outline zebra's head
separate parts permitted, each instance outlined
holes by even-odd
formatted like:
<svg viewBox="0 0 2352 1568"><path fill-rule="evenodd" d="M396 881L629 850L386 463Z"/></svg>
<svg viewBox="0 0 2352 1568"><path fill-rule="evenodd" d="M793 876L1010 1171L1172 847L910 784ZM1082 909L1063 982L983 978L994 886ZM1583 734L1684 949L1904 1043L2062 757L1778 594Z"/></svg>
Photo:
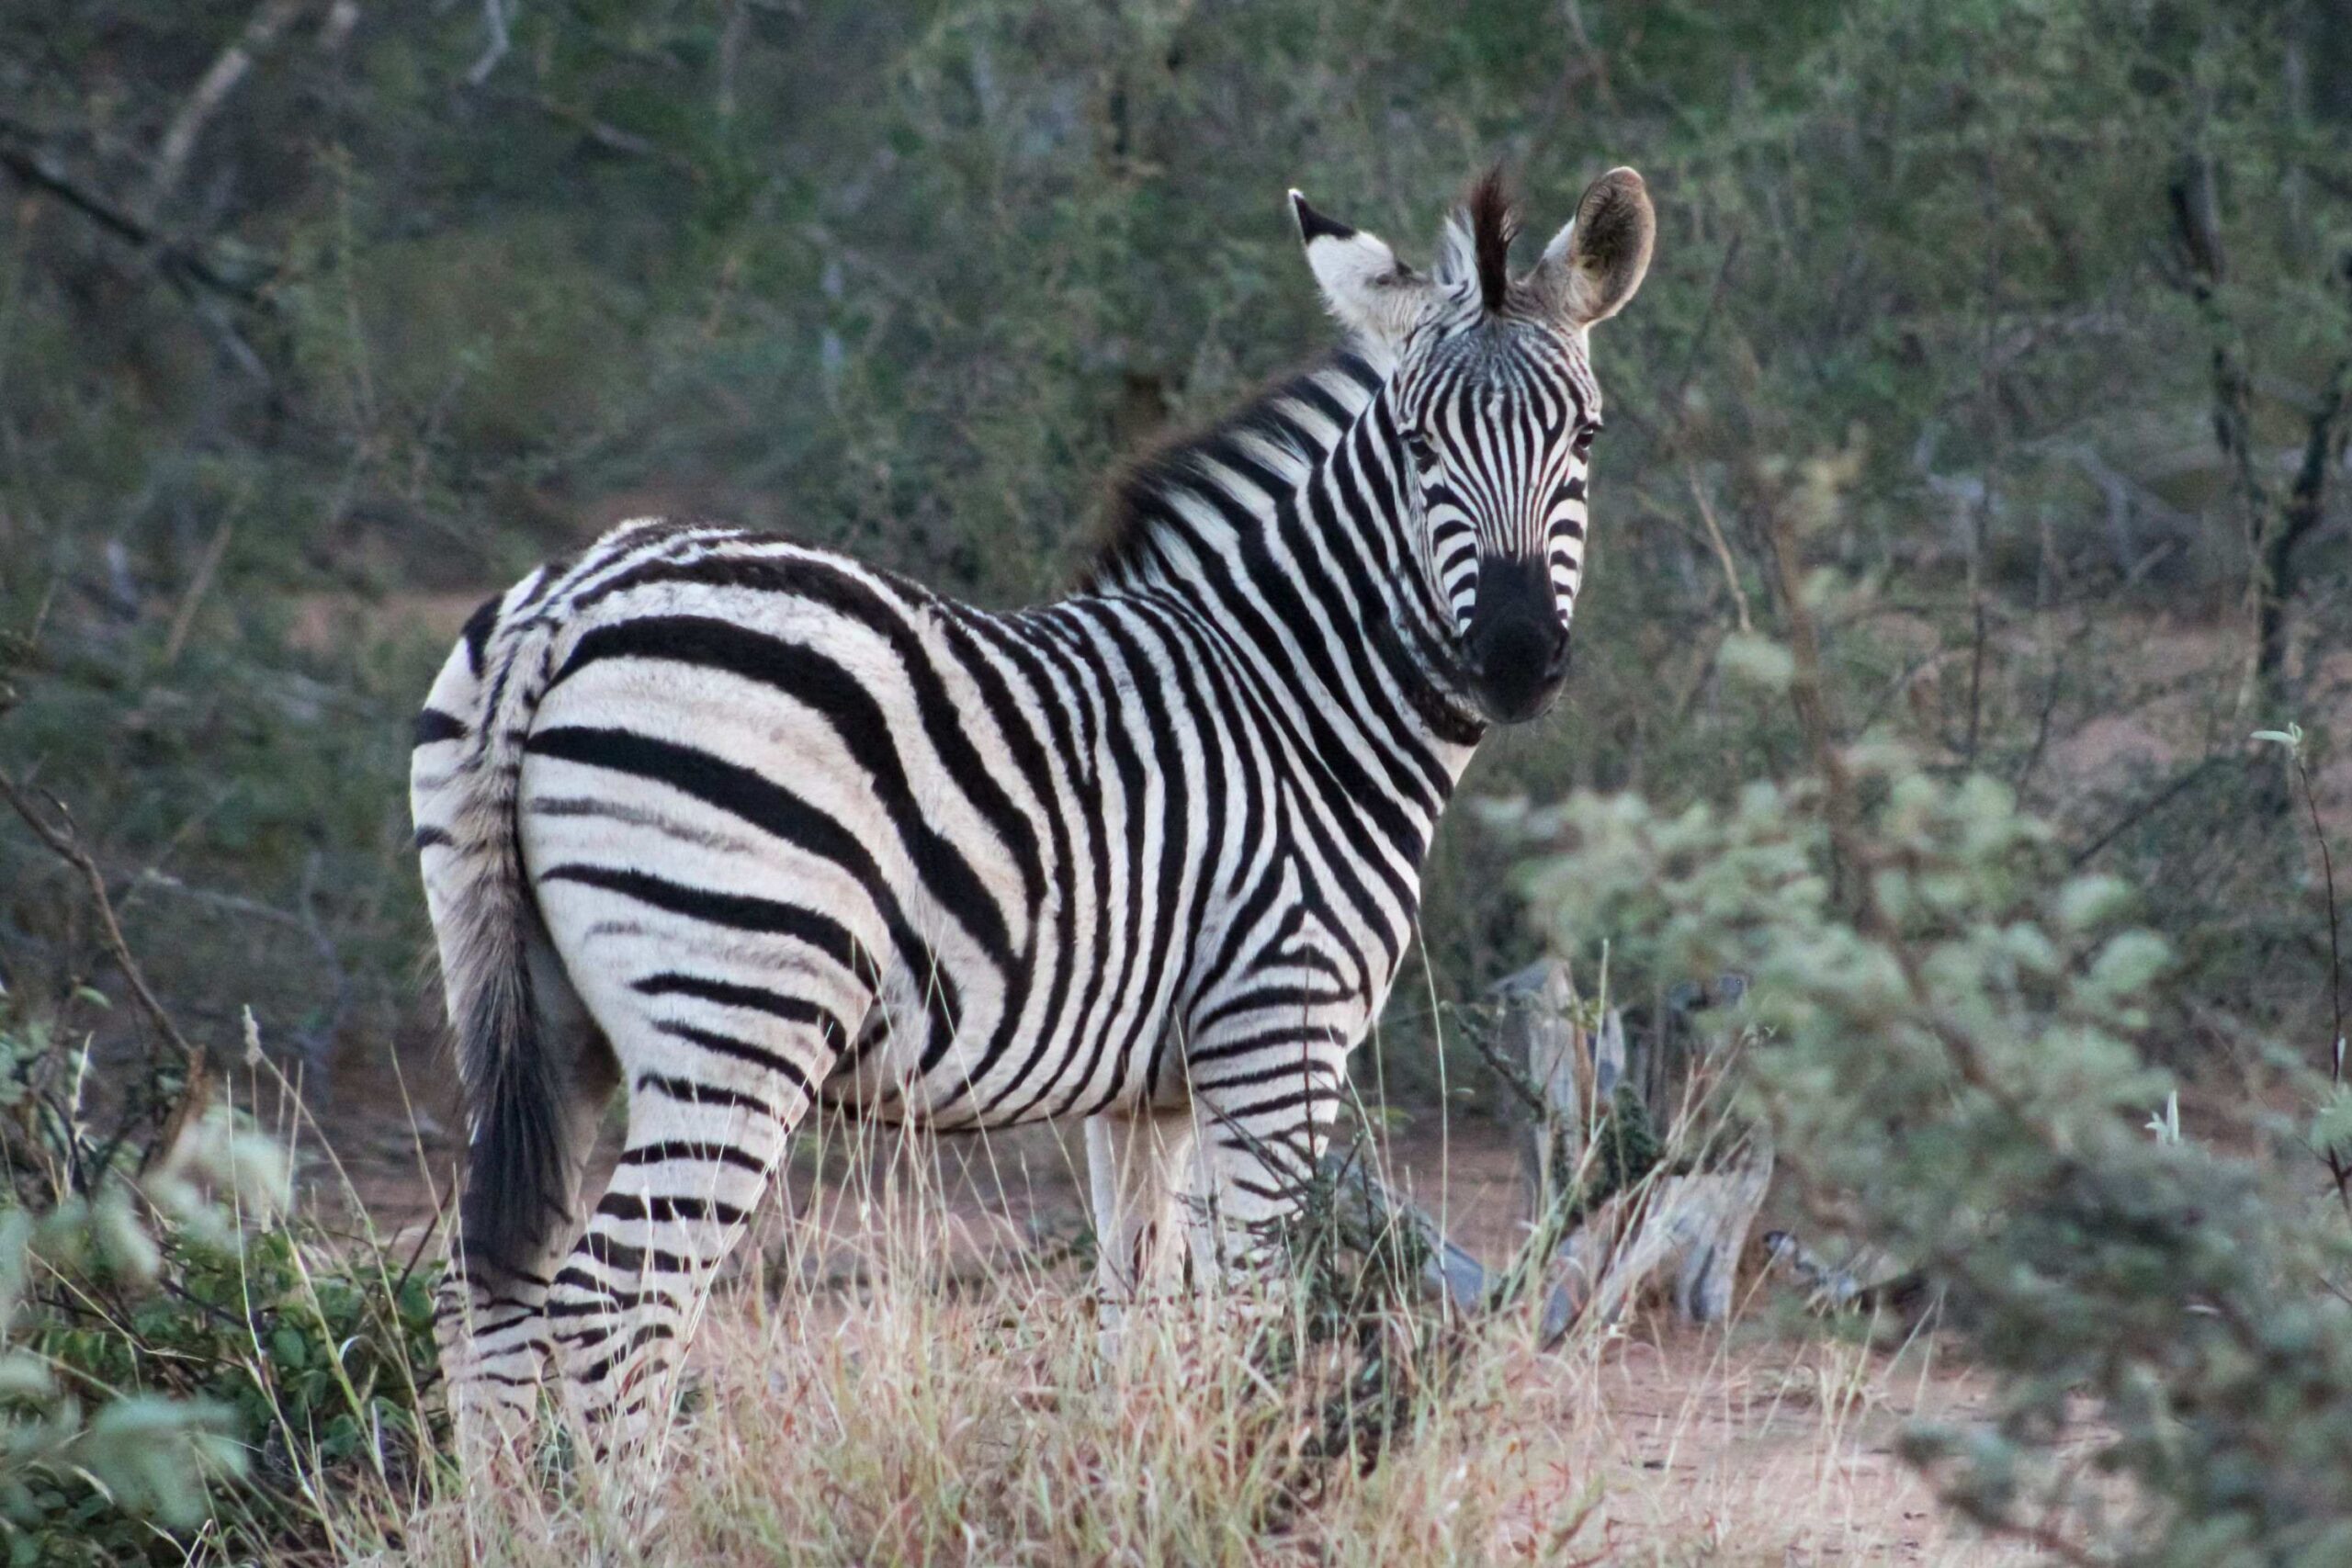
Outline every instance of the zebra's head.
<svg viewBox="0 0 2352 1568"><path fill-rule="evenodd" d="M1443 225L1435 268L1426 276L1404 265L1384 241L1316 212L1295 190L1290 195L1308 259L1328 304L1373 363L1386 371L1399 478L1429 605L1454 639L1455 679L1491 720L1516 723L1545 711L1568 670L1570 622L1586 545L1588 463L1602 412L1588 354L1588 329L1620 310L1639 288L1651 259L1656 220L1642 177L1622 167L1599 178L1529 272L1513 278L1507 261L1518 218L1498 174L1489 174Z"/></svg>

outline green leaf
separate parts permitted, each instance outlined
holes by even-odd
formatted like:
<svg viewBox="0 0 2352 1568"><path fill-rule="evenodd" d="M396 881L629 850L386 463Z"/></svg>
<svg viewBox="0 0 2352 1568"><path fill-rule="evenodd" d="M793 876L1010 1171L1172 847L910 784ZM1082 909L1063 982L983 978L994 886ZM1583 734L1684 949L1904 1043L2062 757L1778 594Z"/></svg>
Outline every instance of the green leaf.
<svg viewBox="0 0 2352 1568"><path fill-rule="evenodd" d="M2337 1089L2314 1116L2310 1140L2324 1154L2331 1152L2352 1158L2352 1089Z"/></svg>
<svg viewBox="0 0 2352 1568"><path fill-rule="evenodd" d="M1718 654L1718 666L1726 677L1774 694L1786 691L1793 676L1794 660L1789 649L1769 639L1747 634L1738 634L1726 638Z"/></svg>

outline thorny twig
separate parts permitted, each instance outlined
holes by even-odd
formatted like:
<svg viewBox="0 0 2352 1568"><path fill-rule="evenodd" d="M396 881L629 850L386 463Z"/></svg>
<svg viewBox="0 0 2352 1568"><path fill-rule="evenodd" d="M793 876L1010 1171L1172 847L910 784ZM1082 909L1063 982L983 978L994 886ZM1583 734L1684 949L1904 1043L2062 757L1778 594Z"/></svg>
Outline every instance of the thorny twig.
<svg viewBox="0 0 2352 1568"><path fill-rule="evenodd" d="M184 1084L141 1161L141 1174L170 1160L188 1125L207 1109L212 1094L212 1076L208 1051L183 1035L146 980L119 927L101 871L80 840L69 810L57 797L49 795L47 805L58 819L53 823L37 807L29 793L12 776L0 772L0 793L41 843L81 874L99 918L103 940L140 1007L157 1032L178 1053L184 1065Z"/></svg>
<svg viewBox="0 0 2352 1568"><path fill-rule="evenodd" d="M2317 811L2313 783L2302 753L2300 730L2290 730L2296 739L2289 745L2290 759L2301 785L2321 863L2329 931L2329 987L2333 1029L2327 1064L2332 1089L2343 1089L2346 1046L2346 1031L2341 972L2340 919L2333 872L2332 854ZM2321 1155L2347 1215L2352 1215L2352 1159L2332 1143Z"/></svg>

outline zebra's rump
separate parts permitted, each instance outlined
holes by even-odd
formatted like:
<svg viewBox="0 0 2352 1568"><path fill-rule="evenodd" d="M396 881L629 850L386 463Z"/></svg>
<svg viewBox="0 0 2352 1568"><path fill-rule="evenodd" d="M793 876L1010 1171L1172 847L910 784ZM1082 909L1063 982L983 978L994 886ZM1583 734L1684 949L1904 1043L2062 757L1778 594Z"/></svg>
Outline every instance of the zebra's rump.
<svg viewBox="0 0 2352 1568"><path fill-rule="evenodd" d="M482 686L526 682L514 804L523 865L555 950L594 1015L626 1008L667 1039L771 1071L773 1049L754 1044L782 1021L814 1031L834 1056L809 1088L878 1115L989 1123L1090 1111L1146 1086L1182 979L1201 877L1180 853L1184 782L1182 758L1150 755L1152 723L1131 713L1135 685L1159 671L1119 667L1117 641L1074 655L1069 628L988 618L838 557L728 529L639 526L617 531L569 566L517 589L481 643ZM421 835L437 821L422 760L417 807ZM431 738L453 742L470 720L454 714Z"/></svg>

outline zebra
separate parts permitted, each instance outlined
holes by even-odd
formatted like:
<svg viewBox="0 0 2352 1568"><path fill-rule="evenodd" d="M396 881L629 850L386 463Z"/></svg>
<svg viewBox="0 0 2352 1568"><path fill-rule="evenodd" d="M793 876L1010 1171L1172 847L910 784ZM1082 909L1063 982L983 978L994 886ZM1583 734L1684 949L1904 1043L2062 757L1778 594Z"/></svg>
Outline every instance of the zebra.
<svg viewBox="0 0 2352 1568"><path fill-rule="evenodd" d="M469 1153L440 1335L459 1422L528 1423L549 1379L589 1428L625 1442L653 1424L712 1281L812 1107L948 1131L1082 1118L1105 1314L1200 1278L1258 1279L1339 1118L1347 1059L1378 1016L1415 925L1422 864L1442 807L1485 732L1542 715L1563 686L1587 536L1587 469L1603 413L1587 331L1627 304L1647 272L1657 225L1642 177L1623 167L1602 175L1524 275L1507 266L1519 214L1498 172L1447 214L1429 273L1290 192L1291 214L1342 345L1204 431L1135 465L1116 490L1106 540L1072 596L1012 614L978 610L841 554L695 518L632 521L484 604L465 626L416 724L412 813L468 1114ZM591 1202L582 1172L596 1124L617 1090L628 1113L620 1162Z"/></svg>

